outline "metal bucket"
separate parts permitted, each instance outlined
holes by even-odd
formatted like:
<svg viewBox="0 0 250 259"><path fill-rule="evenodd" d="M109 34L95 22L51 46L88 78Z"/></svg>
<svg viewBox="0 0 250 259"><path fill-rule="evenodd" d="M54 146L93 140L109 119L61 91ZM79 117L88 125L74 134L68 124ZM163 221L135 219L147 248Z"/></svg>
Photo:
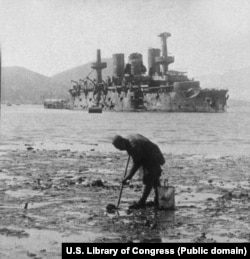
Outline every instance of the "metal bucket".
<svg viewBox="0 0 250 259"><path fill-rule="evenodd" d="M169 184L167 183L166 185L167 180L165 180L163 186L158 187L158 201L159 209L167 210L171 210L175 209L175 187L167 185Z"/></svg>

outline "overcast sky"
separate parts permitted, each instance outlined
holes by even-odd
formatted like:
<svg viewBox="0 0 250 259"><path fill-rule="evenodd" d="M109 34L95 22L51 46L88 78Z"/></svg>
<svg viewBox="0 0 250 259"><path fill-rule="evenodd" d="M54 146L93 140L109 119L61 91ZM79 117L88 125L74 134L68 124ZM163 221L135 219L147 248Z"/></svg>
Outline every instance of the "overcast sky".
<svg viewBox="0 0 250 259"><path fill-rule="evenodd" d="M194 76L212 73L222 73L227 70L241 68L250 66L250 0L245 0L0 0L0 38L4 66L21 66L49 76L94 60L96 56L96 49L101 48L103 58L111 57L113 53L125 53L126 61L129 54L133 52L139 52L143 54L145 64L147 64L147 49L151 47L160 48L159 33L167 31L173 35L168 39L169 51L175 58L175 63L170 68L188 71L190 75Z"/></svg>

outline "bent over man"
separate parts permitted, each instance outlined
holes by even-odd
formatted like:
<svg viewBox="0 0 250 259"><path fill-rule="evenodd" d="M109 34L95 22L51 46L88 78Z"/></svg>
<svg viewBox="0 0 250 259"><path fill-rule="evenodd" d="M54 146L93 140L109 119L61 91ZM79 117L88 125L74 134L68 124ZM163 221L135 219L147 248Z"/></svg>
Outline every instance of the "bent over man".
<svg viewBox="0 0 250 259"><path fill-rule="evenodd" d="M124 178L122 183L126 184L128 180L131 180L137 170L141 167L143 168L143 184L145 185L143 191L142 196L139 201L133 204L130 208L136 209L145 206L146 201L153 187L154 188L155 194L155 204L158 205L158 194L157 187L160 186L161 166L166 162L158 146L145 137L139 134L132 134L124 138L117 134L113 139L112 143L116 148L120 150L125 151L131 156L133 161L133 165L126 177Z"/></svg>

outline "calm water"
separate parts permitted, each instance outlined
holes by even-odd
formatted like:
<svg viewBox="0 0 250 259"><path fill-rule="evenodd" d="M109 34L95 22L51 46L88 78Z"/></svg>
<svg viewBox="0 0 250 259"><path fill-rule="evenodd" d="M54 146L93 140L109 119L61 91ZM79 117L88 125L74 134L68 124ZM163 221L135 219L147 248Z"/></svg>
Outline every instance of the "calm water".
<svg viewBox="0 0 250 259"><path fill-rule="evenodd" d="M229 108L227 113L214 114L198 113L127 113L105 112L101 114L90 114L85 111L55 110L44 109L43 106L34 106L18 105L8 106L2 105L1 114L1 135L0 150L7 149L15 149L26 148L28 144L32 145L39 149L64 149L77 150L118 151L110 144L110 140L115 134L126 135L132 133L139 133L144 135L159 144L160 148L167 153L171 152L175 154L203 154L215 156L234 155L250 155L250 107L233 107Z"/></svg>

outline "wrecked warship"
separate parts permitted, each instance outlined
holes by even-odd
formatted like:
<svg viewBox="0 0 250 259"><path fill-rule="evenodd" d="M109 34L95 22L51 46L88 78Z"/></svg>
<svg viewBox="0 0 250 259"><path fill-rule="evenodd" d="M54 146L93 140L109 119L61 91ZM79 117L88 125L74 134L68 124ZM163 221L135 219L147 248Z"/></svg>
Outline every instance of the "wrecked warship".
<svg viewBox="0 0 250 259"><path fill-rule="evenodd" d="M88 76L78 82L71 80L74 84L70 91L72 109L83 109L92 112L102 112L103 110L116 111L151 111L174 112L225 112L227 106L228 90L224 89L201 89L200 82L188 78L185 72L169 70L169 65L175 61L173 56L168 55L167 42L167 38L172 35L169 33L165 32L158 35L161 39L161 49L150 48L148 51L148 71L146 74L146 68L143 64L143 58L141 53L132 53L128 58L128 62L125 66L124 58L124 54L113 54L113 75L104 81L102 77L102 70L107 67L107 63L101 61L101 52L99 48L97 51L97 58L96 62L92 64L92 70L89 74L96 70L96 79L92 79Z"/></svg>

